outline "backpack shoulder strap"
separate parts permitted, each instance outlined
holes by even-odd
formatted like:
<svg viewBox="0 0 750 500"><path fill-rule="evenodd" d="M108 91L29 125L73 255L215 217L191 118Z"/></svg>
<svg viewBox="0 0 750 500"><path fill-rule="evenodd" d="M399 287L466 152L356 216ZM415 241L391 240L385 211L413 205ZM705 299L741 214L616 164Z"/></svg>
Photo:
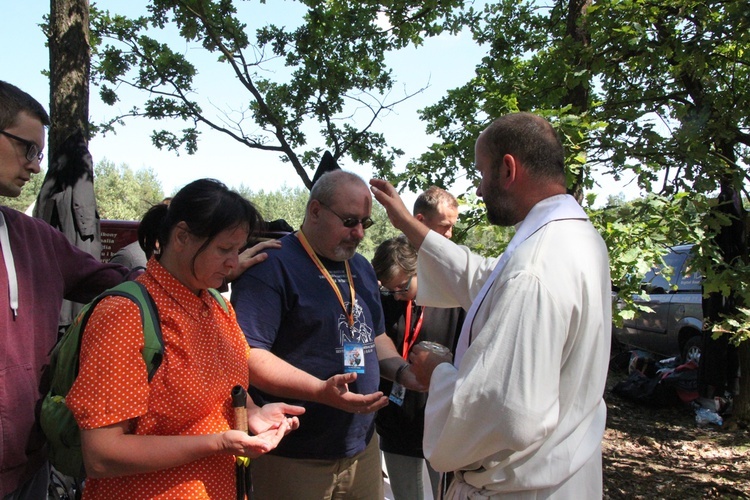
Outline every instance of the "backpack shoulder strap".
<svg viewBox="0 0 750 500"><path fill-rule="evenodd" d="M117 295L127 297L139 306L144 334L144 348L142 355L148 367L148 380L151 380L162 362L164 353L164 342L157 308L153 299L146 289L144 285L136 281L125 281L105 293L109 295Z"/></svg>
<svg viewBox="0 0 750 500"><path fill-rule="evenodd" d="M228 312L228 307L226 301L219 291L213 288L208 288L207 290L214 298L220 305L225 312Z"/></svg>
<svg viewBox="0 0 750 500"><path fill-rule="evenodd" d="M86 315L82 320L81 331L85 330L85 324L93 311L95 305L107 296L121 296L129 299L138 305L144 334L144 348L142 355L148 369L148 380L150 381L159 367L163 359L164 344L158 312L155 302L144 286L136 281L125 281L101 294L91 303L91 307L86 311Z"/></svg>

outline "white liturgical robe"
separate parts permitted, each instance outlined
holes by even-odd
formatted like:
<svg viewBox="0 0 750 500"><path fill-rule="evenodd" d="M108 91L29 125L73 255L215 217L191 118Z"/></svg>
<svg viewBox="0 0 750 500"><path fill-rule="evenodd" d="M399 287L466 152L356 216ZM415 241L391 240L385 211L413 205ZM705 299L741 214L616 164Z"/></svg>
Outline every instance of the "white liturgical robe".
<svg viewBox="0 0 750 500"><path fill-rule="evenodd" d="M580 207L574 208L580 215L573 217L564 214L576 200L564 194L540 201L517 227L517 233L493 274L499 259L484 259L430 231L420 248L418 262L419 290L417 300L420 304L443 307L461 306L470 311L462 335L468 347L456 367L444 362L432 374L425 417L424 452L433 467L441 472L456 471L456 478L447 498L480 498L496 496L515 498L596 498L602 496L601 443L606 421L606 407L602 397L607 376L611 334L611 288L607 250L605 244ZM492 283L483 291L482 286L492 277Z"/></svg>

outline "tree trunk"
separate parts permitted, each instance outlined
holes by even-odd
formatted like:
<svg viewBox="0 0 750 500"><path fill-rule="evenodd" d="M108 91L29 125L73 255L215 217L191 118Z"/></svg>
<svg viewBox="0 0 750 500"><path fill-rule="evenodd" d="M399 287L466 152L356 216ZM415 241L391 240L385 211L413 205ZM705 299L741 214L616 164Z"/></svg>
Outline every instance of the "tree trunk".
<svg viewBox="0 0 750 500"><path fill-rule="evenodd" d="M724 335L715 340L711 337L710 324L721 321L723 316L736 316L738 312L737 307L742 306L738 294L733 292L727 297L715 292L703 298L704 328L704 343L699 374L699 391L703 397L724 396L725 392L735 393L741 365L746 373L750 364L742 364L747 362L749 347L746 342L741 347L745 352L743 361L740 355L741 350L730 343L728 335ZM746 213L742 205L740 192L732 185L731 179L727 178L722 181L716 211L730 218L731 224L722 227L713 240L719 249L723 262L722 266L730 266L737 262L746 258L747 250L745 228ZM735 415L740 418L741 413L750 417L750 398L746 398L750 390L750 381L746 375L744 381L740 378L740 393L734 400Z"/></svg>
<svg viewBox="0 0 750 500"><path fill-rule="evenodd" d="M750 368L750 341L745 341L739 345L738 349L740 366L745 368L744 376L740 375L739 386L739 391L734 400L733 416L738 422L750 423L750 378L747 373Z"/></svg>
<svg viewBox="0 0 750 500"><path fill-rule="evenodd" d="M100 259L101 255L100 223L93 188L94 175L92 158L88 150L89 133L88 114L90 66L89 25L89 0L51 0L50 9L49 43L50 65L50 112L51 124L49 132L48 149L49 167L36 202L34 214L62 231L72 244ZM83 305L64 300L59 321L61 329L72 323Z"/></svg>
<svg viewBox="0 0 750 500"><path fill-rule="evenodd" d="M590 44L590 36L586 24L586 12L592 0L569 0L568 5L566 23L566 35L575 41L574 45L576 52L571 54L570 66L577 71L590 70L590 63L585 53L587 48ZM572 113L582 115L588 111L589 105L590 88L588 80L582 80L581 82L569 89L564 99L563 105L569 104L573 106ZM580 204L583 200L584 190L583 181L585 174L583 164L568 191Z"/></svg>
<svg viewBox="0 0 750 500"><path fill-rule="evenodd" d="M54 159L62 143L73 134L80 131L88 144L89 137L89 90L90 68L89 23L89 0L50 0L50 11L49 51L50 57L50 114L52 122L49 133L48 150L48 158Z"/></svg>

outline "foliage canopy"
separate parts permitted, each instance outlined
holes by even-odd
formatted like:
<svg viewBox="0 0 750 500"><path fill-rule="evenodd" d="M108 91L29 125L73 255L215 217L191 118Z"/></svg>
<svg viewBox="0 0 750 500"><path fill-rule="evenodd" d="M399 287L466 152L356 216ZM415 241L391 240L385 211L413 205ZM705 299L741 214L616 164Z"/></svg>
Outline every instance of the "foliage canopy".
<svg viewBox="0 0 750 500"><path fill-rule="evenodd" d="M309 171L315 168L324 150L329 149L336 160L346 154L356 163L371 165L381 176L391 176L395 158L404 152L388 146L382 134L373 130L374 122L412 94L394 95L394 76L385 63L386 53L459 26L452 9L463 5L461 0L412 2L401 0L382 3L342 0L289 2L287 26L269 24L252 27L242 19L262 19L266 2L253 5L251 14L245 4L224 0L150 0L147 15L132 18L93 9L92 30L96 43L92 73L105 103L116 104L123 86L142 90L143 105L133 106L129 112L99 126L105 133L129 116L142 116L159 120L172 117L190 125L178 132L165 129L152 133L154 145L194 153L202 126L222 132L250 148L278 153L284 162L289 162L308 189L311 185ZM231 108L212 109L199 99L198 66L192 51L212 55L211 76L227 80L227 95L234 93L240 96ZM167 29L176 30L193 51L173 48L162 40ZM362 125L359 129L352 124L355 116Z"/></svg>

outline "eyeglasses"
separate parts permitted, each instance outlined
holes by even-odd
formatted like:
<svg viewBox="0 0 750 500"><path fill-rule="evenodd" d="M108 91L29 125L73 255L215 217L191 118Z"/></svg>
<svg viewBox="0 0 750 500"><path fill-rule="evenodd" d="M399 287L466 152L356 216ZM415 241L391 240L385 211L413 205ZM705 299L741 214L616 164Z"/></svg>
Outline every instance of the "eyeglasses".
<svg viewBox="0 0 750 500"><path fill-rule="evenodd" d="M345 218L340 215L333 210L325 204L319 201L320 205L329 210L341 220L343 224L346 228L353 228L360 224L361 224L364 231L369 228L376 222L370 217L365 217L361 219L351 218Z"/></svg>
<svg viewBox="0 0 750 500"><path fill-rule="evenodd" d="M42 152L37 144L33 142L23 138L14 135L3 130L0 133L26 146L25 158L30 162L32 162L35 160L41 162L44 156L43 152Z"/></svg>
<svg viewBox="0 0 750 500"><path fill-rule="evenodd" d="M391 290L384 287L385 286L380 286L379 290L382 295L388 296L400 294L406 294L409 290L414 277L412 274L408 279L405 285L403 288L399 288L395 290Z"/></svg>

